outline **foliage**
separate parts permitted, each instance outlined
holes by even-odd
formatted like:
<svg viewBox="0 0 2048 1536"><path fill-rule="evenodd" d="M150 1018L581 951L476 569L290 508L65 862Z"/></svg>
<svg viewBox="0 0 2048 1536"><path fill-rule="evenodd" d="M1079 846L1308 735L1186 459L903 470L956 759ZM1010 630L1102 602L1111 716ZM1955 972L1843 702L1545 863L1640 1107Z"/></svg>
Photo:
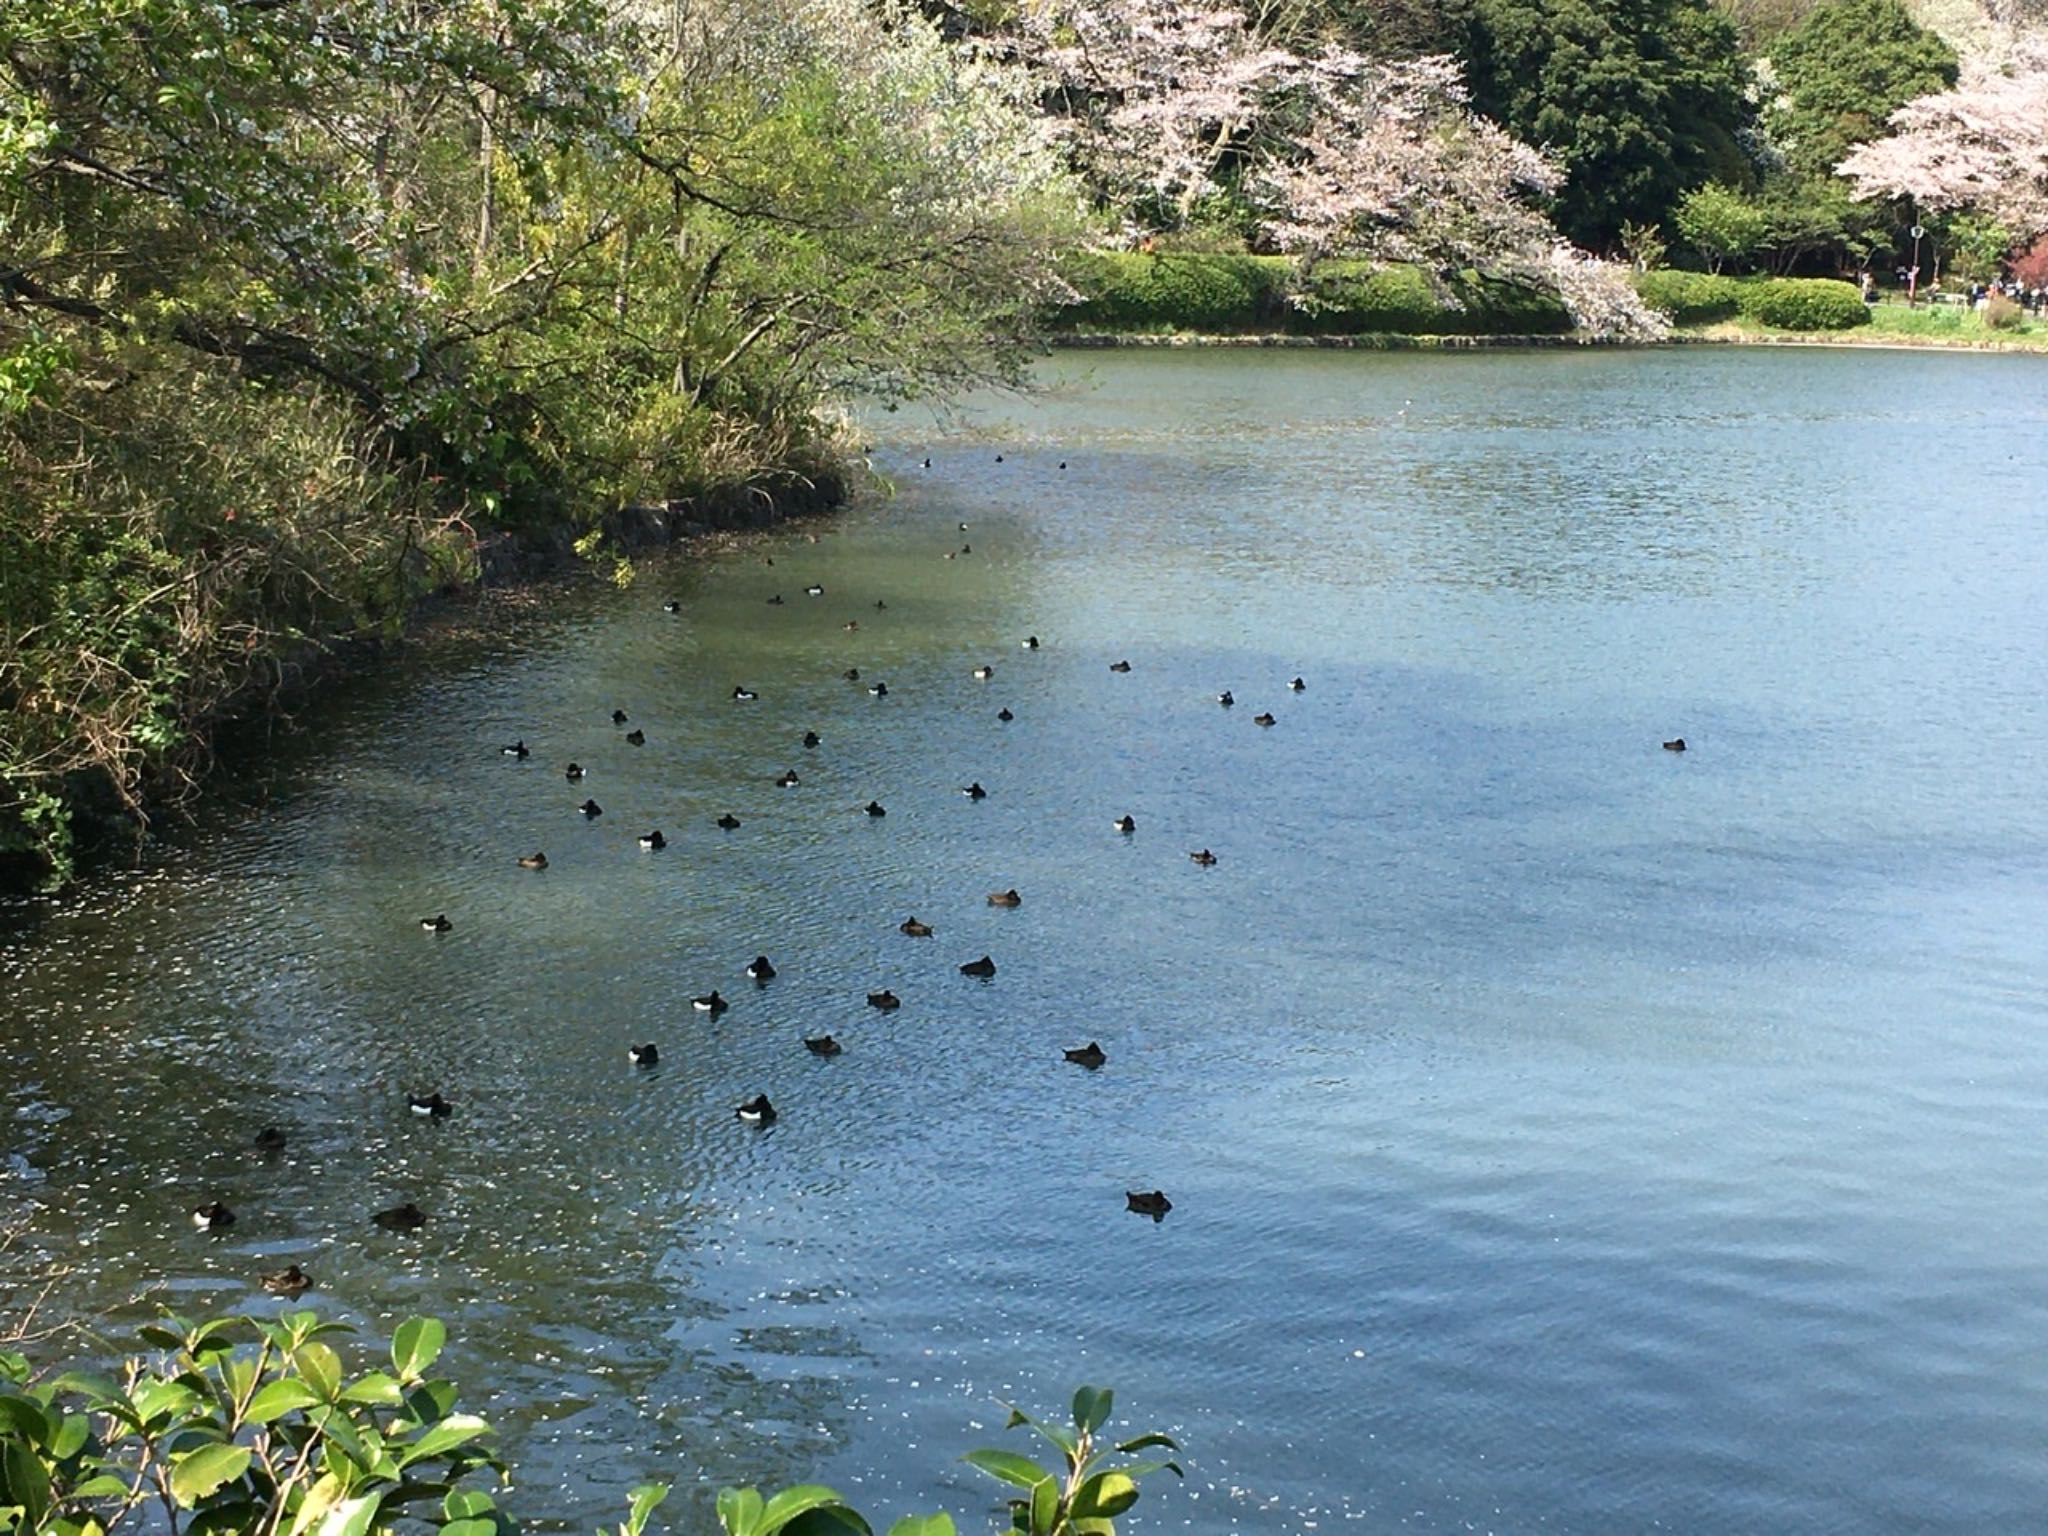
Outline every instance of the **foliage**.
<svg viewBox="0 0 2048 1536"><path fill-rule="evenodd" d="M181 0L42 0L0 11L0 443L0 850L28 844L64 873L67 805L89 791L138 818L146 783L174 781L199 764L206 718L282 675L338 631L390 622L412 596L462 574L479 530L581 523L618 506L812 474L831 449L823 403L845 387L896 397L1016 373L1027 324L1050 288L1053 252L1077 241L1076 203L1024 73L953 45L910 7L884 0L723 0L701 7L615 7L598 0L337 0L333 5L187 5Z"/></svg>
<svg viewBox="0 0 2048 1536"><path fill-rule="evenodd" d="M1038 1419L1011 1407L1006 1428L1029 1427L1059 1453L1059 1460L1049 1466L1012 1452L986 1448L968 1453L964 1460L999 1480L1024 1491L1025 1497L1011 1501L1013 1536L1113 1536L1113 1520L1137 1502L1139 1479L1163 1469L1181 1477L1181 1469L1174 1461L1113 1461L1095 1438L1108 1422L1113 1401L1110 1389L1082 1387L1074 1395L1071 1427ZM1177 1449L1171 1437L1154 1431L1116 1444L1113 1451L1122 1458L1152 1447Z"/></svg>
<svg viewBox="0 0 2048 1536"><path fill-rule="evenodd" d="M1767 269L1782 276L1819 263L1839 270L1844 264L1865 265L1879 252L1890 248L1897 232L1883 210L1854 201L1846 184L1832 176L1801 176L1787 172L1767 177L1754 200L1768 222L1762 253Z"/></svg>
<svg viewBox="0 0 2048 1536"><path fill-rule="evenodd" d="M152 1356L131 1358L117 1380L74 1371L37 1379L21 1355L0 1356L0 1523L24 1536L81 1536L154 1526L197 1534L256 1530L342 1536L388 1531L401 1518L436 1527L447 1536L496 1536L510 1528L486 1491L461 1485L500 1466L479 1442L491 1432L482 1419L457 1411L454 1386L429 1374L446 1336L441 1323L415 1318L399 1326L390 1349L391 1366L350 1377L326 1338L349 1331L306 1312L285 1312L275 1323L242 1317L195 1323L172 1315L140 1332Z"/></svg>
<svg viewBox="0 0 2048 1536"><path fill-rule="evenodd" d="M1729 260L1744 261L1763 244L1771 229L1766 211L1739 191L1711 181L1686 193L1677 206L1676 221L1682 237L1706 260L1710 273L1718 274Z"/></svg>
<svg viewBox="0 0 2048 1536"><path fill-rule="evenodd" d="M1713 176L1739 181L1747 169L1739 138L1751 115L1733 27L1702 0L1475 0L1466 48L1473 99L1479 110L1523 142L1541 147L1556 159L1566 177L1555 206L1556 223L1566 236L1589 249L1611 246L1625 222L1664 222L1683 190Z"/></svg>
<svg viewBox="0 0 2048 1536"><path fill-rule="evenodd" d="M1061 269L1078 297L1053 318L1061 328L1232 333L1260 331L1334 335L1549 335L1571 329L1571 318L1552 290L1537 284L1463 273L1442 280L1411 266L1381 266L1357 260L1332 260L1306 268L1285 258L1183 253L1166 255L1100 252L1076 254Z"/></svg>
<svg viewBox="0 0 2048 1536"><path fill-rule="evenodd" d="M1915 98L1891 116L1892 135L1863 144L1843 160L1838 170L1853 181L1857 198L1910 198L1924 210L1974 209L1997 219L2023 240L2048 232L2048 36L2025 36L2009 61L1999 64L1975 58L1956 89Z"/></svg>
<svg viewBox="0 0 2048 1536"><path fill-rule="evenodd" d="M1868 309L1855 285L1830 279L1775 278L1741 287L1741 313L1773 328L1804 331L1833 331L1853 328L1869 323Z"/></svg>
<svg viewBox="0 0 2048 1536"><path fill-rule="evenodd" d="M1947 257L1944 270L1970 280L1987 282L1999 276L2015 243L2012 232L2001 222L1988 215L1966 212L1953 215L1941 221L1941 234Z"/></svg>
<svg viewBox="0 0 2048 1536"><path fill-rule="evenodd" d="M2014 255L2009 264L2012 275L2020 283L2030 288L2048 288L2048 235L2042 235L2024 250Z"/></svg>
<svg viewBox="0 0 2048 1536"><path fill-rule="evenodd" d="M1915 97L1953 85L1957 76L1957 56L1940 38L1916 25L1900 0L1828 0L1773 46L1770 57L1780 94L1767 114L1772 135L1794 173L1807 176L1829 175L1852 147L1880 134L1890 113Z"/></svg>
<svg viewBox="0 0 2048 1536"><path fill-rule="evenodd" d="M1699 325L1733 318L1741 309L1742 284L1730 277L1668 269L1636 275L1633 283L1644 301L1668 317L1672 323L1682 326Z"/></svg>
<svg viewBox="0 0 2048 1536"><path fill-rule="evenodd" d="M1641 273L1661 268L1669 249L1659 225L1624 221L1618 233L1618 242L1625 258L1634 269Z"/></svg>

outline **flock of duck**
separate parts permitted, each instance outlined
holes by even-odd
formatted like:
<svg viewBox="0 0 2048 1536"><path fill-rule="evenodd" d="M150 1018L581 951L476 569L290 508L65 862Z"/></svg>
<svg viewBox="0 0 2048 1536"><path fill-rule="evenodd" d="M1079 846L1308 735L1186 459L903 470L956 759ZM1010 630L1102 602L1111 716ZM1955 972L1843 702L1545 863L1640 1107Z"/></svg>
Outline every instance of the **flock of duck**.
<svg viewBox="0 0 2048 1536"><path fill-rule="evenodd" d="M415 1202L372 1213L377 1227L397 1233L417 1233L429 1219ZM264 1289L294 1298L316 1283L297 1263L259 1276ZM1126 1190L1126 1209L1160 1222L1174 1207L1164 1190ZM774 1124L779 1114L766 1093L757 1093L733 1107L736 1120L759 1128ZM235 1224L235 1213L216 1199L193 1209L191 1219L199 1230L220 1233ZM407 1095L408 1111L421 1118L438 1119L451 1115L455 1108L439 1091ZM1063 1050L1064 1061L1091 1072L1102 1069L1109 1058L1097 1041ZM662 1059L656 1042L632 1043L626 1052L632 1068L656 1067ZM715 1019L731 1006L717 988L691 999L693 1009ZM841 1043L829 1033L800 1040L813 1057L830 1058L842 1054ZM961 975L989 980L997 974L996 960L985 954L956 967ZM778 974L768 955L757 955L743 970L748 980L762 986ZM285 1132L270 1125L255 1137L256 1150L274 1155L285 1148ZM895 992L885 989L866 994L868 1006L887 1013L902 1006ZM933 926L912 915L897 925L901 935L919 939L933 936ZM991 907L1016 908L1024 899L1015 887L988 893L986 900ZM419 919L420 929L431 934L448 934L455 925L444 912ZM667 847L667 838L659 827L638 836L638 847L654 853ZM546 852L537 850L514 861L521 870L542 871L550 867ZM534 754L522 737L499 748L503 756L519 762ZM735 704L755 703L761 695L747 685L734 685L730 697ZM1128 837L1138 831L1135 819L1126 813L1112 820L1113 831ZM1213 867L1220 861L1206 846L1187 855L1198 867ZM586 769L571 760L561 770L567 784L581 784ZM593 797L574 808L583 817L592 821L605 813ZM977 779L958 788L970 800L983 800L989 793ZM740 828L742 820L728 811L716 817L715 825L726 832ZM773 780L777 788L796 788L802 780L793 768ZM644 730L635 725L622 736L629 745L642 746L647 740ZM871 819L886 816L886 807L873 799L860 809ZM809 729L800 738L803 749L820 749L821 736ZM1278 717L1266 710L1252 718L1260 728L1274 728ZM1237 704L1228 688L1215 696L1216 704L1227 711ZM975 679L988 682L996 674L992 664L975 666ZM1020 641L1024 652L1039 652L1043 642L1034 634ZM625 709L614 709L610 718L616 728L632 724ZM1128 658L1110 662L1111 673L1128 674L1134 670ZM866 684L869 694L886 698L888 685L877 679ZM1306 679L1297 675L1285 685L1297 695L1307 690ZM1685 752L1687 743L1680 737L1661 744L1667 751ZM824 596L823 584L811 583L804 591L812 599ZM995 714L998 722L1013 722L1015 715L1006 705ZM672 598L662 605L666 613L681 613L682 603ZM859 683L859 669L846 669L844 678ZM779 592L766 600L773 606L785 604ZM966 544L944 558L972 552Z"/></svg>

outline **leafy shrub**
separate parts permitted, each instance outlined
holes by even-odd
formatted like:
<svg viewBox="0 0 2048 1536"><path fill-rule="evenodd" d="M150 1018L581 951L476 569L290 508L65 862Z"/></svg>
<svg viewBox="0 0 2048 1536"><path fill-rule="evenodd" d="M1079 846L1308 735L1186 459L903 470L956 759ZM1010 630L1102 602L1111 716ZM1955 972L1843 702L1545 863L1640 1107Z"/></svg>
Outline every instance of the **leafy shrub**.
<svg viewBox="0 0 2048 1536"><path fill-rule="evenodd" d="M1831 279L1779 278L1741 288L1743 314L1768 326L1786 330L1830 331L1847 329L1869 323L1868 309L1855 285Z"/></svg>
<svg viewBox="0 0 2048 1536"><path fill-rule="evenodd" d="M1556 296L1528 286L1466 273L1439 292L1419 269L1409 266L1376 267L1368 263L1339 261L1318 265L1304 284L1289 329L1312 334L1353 335L1503 335L1558 334L1571 329L1570 317Z"/></svg>
<svg viewBox="0 0 2048 1536"><path fill-rule="evenodd" d="M1678 325L1697 325L1732 319L1741 311L1742 284L1729 277L1669 269L1633 274L1632 281L1643 300Z"/></svg>
<svg viewBox="0 0 2048 1536"><path fill-rule="evenodd" d="M197 1532L286 1531L352 1536L390 1529L399 1514L452 1536L500 1536L509 1529L486 1491L456 1485L500 1464L477 1442L491 1431L483 1419L456 1411L453 1384L427 1376L446 1338L442 1323L415 1318L398 1327L390 1350L391 1368L350 1377L326 1337L351 1331L307 1312L286 1312L275 1323L240 1317L194 1323L172 1315L140 1332L155 1357L131 1360L118 1381L74 1371L38 1381L21 1354L0 1354L0 1527L27 1536L100 1536L126 1525Z"/></svg>
<svg viewBox="0 0 2048 1536"><path fill-rule="evenodd" d="M1062 273L1083 297L1059 316L1062 323L1076 327L1139 331L1186 330L1200 332L1247 331L1271 326L1279 318L1287 263L1242 255L1171 253L1089 252L1070 257Z"/></svg>
<svg viewBox="0 0 2048 1536"><path fill-rule="evenodd" d="M1985 326L1993 330L2017 329L2023 323L2024 313L2018 302L2003 294L1993 294L1987 301L1983 317Z"/></svg>

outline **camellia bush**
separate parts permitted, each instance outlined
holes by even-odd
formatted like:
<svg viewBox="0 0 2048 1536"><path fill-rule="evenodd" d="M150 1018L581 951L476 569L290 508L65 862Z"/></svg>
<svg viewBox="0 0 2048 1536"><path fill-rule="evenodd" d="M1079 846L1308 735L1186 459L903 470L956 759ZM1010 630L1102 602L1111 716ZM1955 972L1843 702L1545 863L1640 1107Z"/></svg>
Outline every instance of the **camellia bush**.
<svg viewBox="0 0 2048 1536"><path fill-rule="evenodd" d="M353 1331L307 1311L286 1311L272 1322L243 1316L195 1322L171 1314L140 1331L142 1350L113 1375L77 1370L39 1373L24 1354L0 1349L0 1536L109 1536L120 1530L168 1531L174 1536L378 1536L406 1526L436 1530L440 1536L511 1536L517 1525L488 1490L506 1471L487 1445L490 1425L458 1409L454 1384L430 1374L447 1340L440 1321L415 1317L397 1327L384 1365L353 1375L327 1339ZM1177 1465L1132 1454L1175 1443L1164 1434L1143 1434L1111 1447L1099 1441L1113 1404L1110 1390L1083 1386L1074 1396L1071 1425L1041 1421L1012 1408L1008 1426L1033 1428L1059 1455L1047 1465L1006 1449L971 1450L963 1459L1021 1492L1011 1505L1014 1536L1114 1536L1113 1520L1137 1502L1139 1478ZM830 1487L803 1484L765 1497L755 1488L726 1488L716 1498L725 1536L872 1536L869 1522ZM652 1482L635 1488L616 1536L641 1536L670 1489ZM942 1513L897 1520L889 1536L954 1536L951 1516Z"/></svg>
<svg viewBox="0 0 2048 1536"><path fill-rule="evenodd" d="M1733 319L1741 312L1742 285L1733 278L1672 269L1665 269L1634 274L1634 287L1646 303L1679 325L1693 325Z"/></svg>

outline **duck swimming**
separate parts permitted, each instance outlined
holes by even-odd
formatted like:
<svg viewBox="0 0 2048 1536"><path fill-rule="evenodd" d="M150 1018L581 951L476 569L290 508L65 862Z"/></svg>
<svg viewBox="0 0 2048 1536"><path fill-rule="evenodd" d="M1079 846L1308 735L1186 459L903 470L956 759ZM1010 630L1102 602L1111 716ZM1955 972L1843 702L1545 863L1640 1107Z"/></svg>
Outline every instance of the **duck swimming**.
<svg viewBox="0 0 2048 1536"><path fill-rule="evenodd" d="M885 808L875 801L871 800L864 809L866 815L872 818L880 818L887 814Z"/></svg>
<svg viewBox="0 0 2048 1536"><path fill-rule="evenodd" d="M1172 1209L1172 1204L1163 1191L1155 1190L1150 1192L1127 1192L1127 1210L1152 1217L1157 1223Z"/></svg>
<svg viewBox="0 0 2048 1536"><path fill-rule="evenodd" d="M592 799L587 799L577 809L587 819L594 819L603 814L602 807Z"/></svg>
<svg viewBox="0 0 2048 1536"><path fill-rule="evenodd" d="M1276 724L1276 718L1269 712L1260 714L1254 717L1254 723L1262 727L1270 727Z"/></svg>
<svg viewBox="0 0 2048 1536"><path fill-rule="evenodd" d="M1008 723L1014 720L1014 716L1011 710L1006 706L997 713L997 719L1001 722Z"/></svg>
<svg viewBox="0 0 2048 1536"><path fill-rule="evenodd" d="M644 731L636 728L626 734L624 739L629 744L636 746L641 746L645 744L646 738Z"/></svg>
<svg viewBox="0 0 2048 1536"><path fill-rule="evenodd" d="M1305 682L1302 677L1297 676L1288 684L1290 691L1300 692L1305 690Z"/></svg>
<svg viewBox="0 0 2048 1536"><path fill-rule="evenodd" d="M641 848L651 851L659 851L666 848L667 844L665 837L659 829L655 829L639 837L638 842Z"/></svg>
<svg viewBox="0 0 2048 1536"><path fill-rule="evenodd" d="M993 667L989 665L982 665L973 669L972 676L978 680L987 680L993 677Z"/></svg>
<svg viewBox="0 0 2048 1536"><path fill-rule="evenodd" d="M295 1263L284 1270L260 1274L259 1278L261 1285L266 1291L295 1298L316 1284L311 1277Z"/></svg>
<svg viewBox="0 0 2048 1536"><path fill-rule="evenodd" d="M900 1007L900 1000L891 990L884 991L867 993L867 1005L882 1011L891 1011Z"/></svg>
<svg viewBox="0 0 2048 1536"><path fill-rule="evenodd" d="M414 1202L409 1201L402 1205L379 1211L372 1215L373 1223L383 1229L396 1232L411 1232L419 1230L426 1224L427 1216Z"/></svg>
<svg viewBox="0 0 2048 1536"><path fill-rule="evenodd" d="M766 955L758 955L745 967L745 973L749 978L758 982L764 982L774 978L778 973Z"/></svg>
<svg viewBox="0 0 2048 1536"><path fill-rule="evenodd" d="M408 1106L411 1113L418 1116L429 1118L437 1118L446 1117L452 1114L452 1105L438 1090L427 1096L408 1095Z"/></svg>
<svg viewBox="0 0 2048 1536"><path fill-rule="evenodd" d="M980 978L992 978L996 973L996 966L991 957L985 955L979 959L961 964L958 969L962 975Z"/></svg>
<svg viewBox="0 0 2048 1536"><path fill-rule="evenodd" d="M731 697L733 701L745 702L757 700L758 693L743 686L736 685L732 691Z"/></svg>
<svg viewBox="0 0 2048 1536"><path fill-rule="evenodd" d="M856 682L860 680L859 668L848 668L842 674L844 679L851 682Z"/></svg>
<svg viewBox="0 0 2048 1536"><path fill-rule="evenodd" d="M1226 708L1234 706L1234 696L1228 689L1217 695L1217 703Z"/></svg>
<svg viewBox="0 0 2048 1536"><path fill-rule="evenodd" d="M656 1043L650 1042L645 1044L629 1045L628 1055L631 1062L635 1067L648 1068L659 1064L659 1052Z"/></svg>
<svg viewBox="0 0 2048 1536"><path fill-rule="evenodd" d="M1117 673L1129 673L1132 669L1131 663L1127 660L1120 660L1110 665L1110 671Z"/></svg>
<svg viewBox="0 0 2048 1536"><path fill-rule="evenodd" d="M1064 1061L1081 1066L1091 1071L1099 1069L1106 1061L1106 1055L1098 1044L1092 1040L1083 1047L1063 1050Z"/></svg>
<svg viewBox="0 0 2048 1536"><path fill-rule="evenodd" d="M443 913L433 917L420 919L419 925L423 931L438 933L444 933L452 930L453 924Z"/></svg>
<svg viewBox="0 0 2048 1536"><path fill-rule="evenodd" d="M799 786L800 781L793 769L787 770L775 780L776 787L790 788Z"/></svg>
<svg viewBox="0 0 2048 1536"><path fill-rule="evenodd" d="M287 1141L286 1134L281 1128L274 1126L265 1126L257 1132L253 1144L257 1150L266 1153L276 1153L284 1151Z"/></svg>
<svg viewBox="0 0 2048 1536"><path fill-rule="evenodd" d="M870 694L877 697L886 697L889 691L887 683L878 681L867 688Z"/></svg>
<svg viewBox="0 0 2048 1536"><path fill-rule="evenodd" d="M778 593L766 600L768 605L784 605L784 599L782 595Z"/></svg>
<svg viewBox="0 0 2048 1536"><path fill-rule="evenodd" d="M1687 750L1687 744L1682 737L1662 742L1662 746L1664 750L1681 753Z"/></svg>
<svg viewBox="0 0 2048 1536"><path fill-rule="evenodd" d="M1217 856L1207 848L1189 853L1190 859L1199 866L1204 867L1214 866L1218 861Z"/></svg>
<svg viewBox="0 0 2048 1536"><path fill-rule="evenodd" d="M821 597L825 590L821 584L812 583L806 589L806 595L813 597Z"/></svg>
<svg viewBox="0 0 2048 1536"><path fill-rule="evenodd" d="M842 624L842 629L846 632L857 632L859 627L858 621L850 620Z"/></svg>
<svg viewBox="0 0 2048 1536"><path fill-rule="evenodd" d="M522 760L530 756L530 751L522 739L501 748L502 754Z"/></svg>
<svg viewBox="0 0 2048 1536"><path fill-rule="evenodd" d="M1015 908L1021 906L1021 895L1016 888L991 893L986 897L988 905L1001 908Z"/></svg>
<svg viewBox="0 0 2048 1536"><path fill-rule="evenodd" d="M1113 824L1114 829L1121 833L1129 834L1135 832L1136 826L1135 819L1127 814L1116 820Z"/></svg>
<svg viewBox="0 0 2048 1536"><path fill-rule="evenodd" d="M585 777L585 770L580 764L572 762L565 766L564 775L568 782L579 782Z"/></svg>
<svg viewBox="0 0 2048 1536"><path fill-rule="evenodd" d="M682 605L679 600L674 599L670 599L664 602L663 607L664 611L672 614L680 612Z"/></svg>
<svg viewBox="0 0 2048 1536"><path fill-rule="evenodd" d="M537 851L534 855L521 857L517 861L518 867L534 870L546 870L549 866L549 862L545 853Z"/></svg>
<svg viewBox="0 0 2048 1536"><path fill-rule="evenodd" d="M739 828L741 824L740 819L728 812L720 815L716 821L716 825L724 830L733 830Z"/></svg>
<svg viewBox="0 0 2048 1536"><path fill-rule="evenodd" d="M979 800L987 797L987 791L976 781L961 788L960 793L972 800Z"/></svg>
<svg viewBox="0 0 2048 1536"><path fill-rule="evenodd" d="M729 1005L716 989L708 994L693 998L692 1003L693 1009L711 1014L715 1017L728 1009Z"/></svg>
<svg viewBox="0 0 2048 1536"><path fill-rule="evenodd" d="M828 1034L818 1037L805 1037L802 1043L811 1054L821 1057L833 1057L842 1053L842 1048L832 1035Z"/></svg>
<svg viewBox="0 0 2048 1536"><path fill-rule="evenodd" d="M194 1209L191 1213L192 1222L197 1229L204 1231L219 1231L233 1225L236 1219L235 1213L218 1200Z"/></svg>
<svg viewBox="0 0 2048 1536"><path fill-rule="evenodd" d="M743 1121L759 1125L765 1125L773 1122L777 1118L775 1110L765 1094L760 1094L736 1107L736 1117Z"/></svg>
<svg viewBox="0 0 2048 1536"><path fill-rule="evenodd" d="M1037 636L1033 635L1027 637L1022 643L1021 648L1028 651L1034 651L1040 648L1040 642Z"/></svg>
<svg viewBox="0 0 2048 1536"><path fill-rule="evenodd" d="M627 723L629 717L623 709L614 709L611 716L612 720L615 725L621 725Z"/></svg>
<svg viewBox="0 0 2048 1536"><path fill-rule="evenodd" d="M807 749L816 749L820 744L820 738L815 731L806 731L802 739L802 746Z"/></svg>
<svg viewBox="0 0 2048 1536"><path fill-rule="evenodd" d="M913 916L899 925L899 930L902 934L913 937L930 937L934 933L931 926L917 919Z"/></svg>

